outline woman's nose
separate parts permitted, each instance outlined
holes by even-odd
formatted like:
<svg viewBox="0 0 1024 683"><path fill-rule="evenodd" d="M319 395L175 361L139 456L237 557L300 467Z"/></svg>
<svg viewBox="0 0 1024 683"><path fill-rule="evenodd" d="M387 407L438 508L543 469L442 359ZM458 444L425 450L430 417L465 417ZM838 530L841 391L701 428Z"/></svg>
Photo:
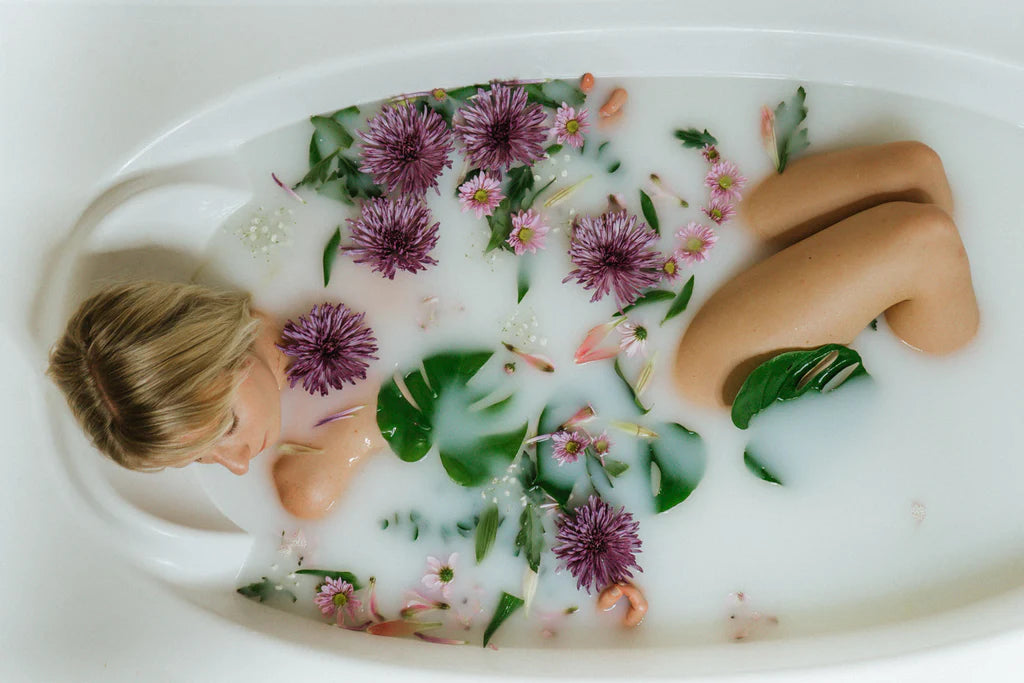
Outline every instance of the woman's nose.
<svg viewBox="0 0 1024 683"><path fill-rule="evenodd" d="M223 466L236 475L244 475L249 469L250 454L248 446L242 446L238 448L218 451L212 454L212 459Z"/></svg>

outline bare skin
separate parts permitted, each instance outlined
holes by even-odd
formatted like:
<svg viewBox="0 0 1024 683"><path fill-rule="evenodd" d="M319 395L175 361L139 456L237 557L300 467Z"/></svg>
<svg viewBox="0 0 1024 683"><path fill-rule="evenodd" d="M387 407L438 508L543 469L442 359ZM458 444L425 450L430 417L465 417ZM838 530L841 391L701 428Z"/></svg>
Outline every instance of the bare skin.
<svg viewBox="0 0 1024 683"><path fill-rule="evenodd" d="M622 620L623 626L634 627L640 624L645 617L648 610L648 604L642 592L632 584L620 583L606 587L599 595L597 601L598 608L604 611L611 610L624 595L628 599L629 606Z"/></svg>
<svg viewBox="0 0 1024 683"><path fill-rule="evenodd" d="M675 379L685 396L707 407L728 407L746 376L760 363L785 350L812 348L828 343L848 343L883 311L892 330L907 344L928 353L945 354L961 348L974 337L980 320L967 257L951 215L952 200L938 156L919 143L897 143L807 157L792 164L783 175L774 175L753 190L740 208L752 231L769 241L787 241L800 236L805 238L730 280L709 299L691 322L677 349ZM890 200L895 195L914 196L934 203Z"/></svg>

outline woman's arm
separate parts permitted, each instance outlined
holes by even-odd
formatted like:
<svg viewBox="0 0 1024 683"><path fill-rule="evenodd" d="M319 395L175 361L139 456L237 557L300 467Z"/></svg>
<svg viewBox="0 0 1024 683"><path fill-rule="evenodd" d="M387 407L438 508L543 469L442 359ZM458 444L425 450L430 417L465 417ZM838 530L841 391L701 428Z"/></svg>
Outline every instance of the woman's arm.
<svg viewBox="0 0 1024 683"><path fill-rule="evenodd" d="M739 207L740 214L747 226L758 236L779 248L792 244L859 212L891 201L905 201L936 205L951 214L953 205L951 192L940 158L930 147L919 142L906 141L879 145L859 147L803 157L791 163L783 174L773 174L749 192Z"/></svg>
<svg viewBox="0 0 1024 683"><path fill-rule="evenodd" d="M352 417L317 428L314 439L307 444L324 452L315 454L284 454L273 464L273 478L280 499L286 510L297 517L305 519L318 519L329 513L366 460L386 444L376 424L376 399L374 395L368 405Z"/></svg>
<svg viewBox="0 0 1024 683"><path fill-rule="evenodd" d="M725 284L703 306L688 327L677 349L675 379L685 397L708 406L730 405L747 374L770 357L786 350L813 348L828 343L849 343L874 318L884 311L891 329L908 344L931 353L946 353L962 347L975 335L979 317L967 257L956 227L948 213L938 205L892 202L858 213L766 259Z"/></svg>

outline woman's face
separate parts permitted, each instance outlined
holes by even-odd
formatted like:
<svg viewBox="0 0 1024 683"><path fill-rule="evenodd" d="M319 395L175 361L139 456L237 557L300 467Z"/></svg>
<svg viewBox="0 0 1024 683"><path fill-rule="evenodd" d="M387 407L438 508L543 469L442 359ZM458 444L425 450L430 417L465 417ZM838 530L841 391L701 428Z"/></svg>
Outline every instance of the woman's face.
<svg viewBox="0 0 1024 683"><path fill-rule="evenodd" d="M234 420L231 430L204 456L196 460L202 463L216 463L225 467L238 476L248 472L250 460L264 450L278 441L281 427L280 390L277 377L265 359L260 354L250 354L248 362L242 371L245 377L239 387L232 407Z"/></svg>

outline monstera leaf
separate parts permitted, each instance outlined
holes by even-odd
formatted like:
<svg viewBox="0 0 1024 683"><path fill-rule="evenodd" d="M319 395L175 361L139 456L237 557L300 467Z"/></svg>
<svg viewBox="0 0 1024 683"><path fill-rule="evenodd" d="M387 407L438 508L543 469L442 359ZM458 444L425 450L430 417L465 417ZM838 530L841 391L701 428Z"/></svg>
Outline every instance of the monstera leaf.
<svg viewBox="0 0 1024 683"><path fill-rule="evenodd" d="M395 378L382 386L378 396L377 421L380 431L396 455L406 462L414 462L423 458L436 444L444 468L452 480L464 486L476 486L486 482L498 468L511 462L518 453L526 434L527 424L506 432L473 434L474 426L486 425L493 414L503 412L509 405L506 401L494 410L467 416L470 405L487 394L469 392L466 387L493 354L489 351L437 353L422 360L421 366L401 378L401 386ZM444 402L460 399L463 404L453 409L449 404L448 412L464 420L466 428L444 430L440 428Z"/></svg>

